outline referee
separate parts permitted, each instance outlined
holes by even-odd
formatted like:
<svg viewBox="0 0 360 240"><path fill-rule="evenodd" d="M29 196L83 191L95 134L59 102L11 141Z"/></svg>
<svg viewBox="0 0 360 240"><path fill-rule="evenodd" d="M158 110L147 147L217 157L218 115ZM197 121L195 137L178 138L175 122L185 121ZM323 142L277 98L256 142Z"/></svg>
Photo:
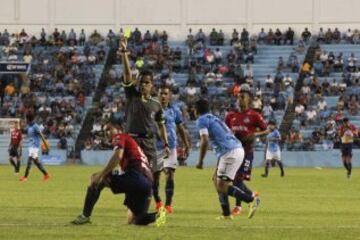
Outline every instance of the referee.
<svg viewBox="0 0 360 240"><path fill-rule="evenodd" d="M129 64L128 55L127 44L126 40L120 40L120 51L124 68L123 78L123 85L125 90L126 100L126 106L125 110L126 116L126 131L139 145L148 159L153 172L153 174L156 170L157 155L156 150L156 135L154 131L156 131L156 123L157 123L160 135L164 145L164 151L165 155L169 155L170 151L169 146L163 113L161 105L158 101L151 97L151 91L153 87L153 76L152 72L146 70L142 71L139 77L139 89L136 88L137 83L137 79L133 79Z"/></svg>

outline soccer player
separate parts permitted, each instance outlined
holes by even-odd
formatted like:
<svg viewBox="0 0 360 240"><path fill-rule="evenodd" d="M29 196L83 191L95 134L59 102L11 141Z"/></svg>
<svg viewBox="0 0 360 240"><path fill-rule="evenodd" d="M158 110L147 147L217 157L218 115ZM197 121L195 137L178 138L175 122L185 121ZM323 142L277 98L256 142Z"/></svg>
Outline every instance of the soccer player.
<svg viewBox="0 0 360 240"><path fill-rule="evenodd" d="M267 136L266 160L265 165L265 173L261 175L263 176L261 177L267 177L269 172L270 165L272 162L274 166L275 164L276 163L277 163L280 169L281 173L281 177L284 177L284 170L283 165L281 161L281 154L280 149L279 142L281 138L280 134L276 126L276 122L271 120L268 123L268 128L270 129L270 133Z"/></svg>
<svg viewBox="0 0 360 240"><path fill-rule="evenodd" d="M182 116L179 108L171 103L171 99L172 95L170 87L165 85L160 87L159 92L159 97L161 105L163 109L170 150L170 153L167 157L162 154L158 157L158 161L156 165L156 171L154 172L154 176L153 193L156 204L156 208L159 209L163 204L159 195L159 183L161 171L164 170L166 177L165 193L166 195L165 208L168 214L173 212L172 203L172 199L174 192L174 175L177 165L177 139L176 130L178 130L181 139L185 144L185 155L188 156L189 155L190 145L188 141L186 133L182 121ZM158 143L158 149L163 149L164 146L160 140Z"/></svg>
<svg viewBox="0 0 360 240"><path fill-rule="evenodd" d="M357 129L354 125L350 123L348 118L344 118L343 121L342 126L339 128L338 133L341 138L341 148L343 165L347 171L347 177L349 178L351 177L352 169L352 147L354 139L357 135Z"/></svg>
<svg viewBox="0 0 360 240"><path fill-rule="evenodd" d="M41 132L39 125L35 123L35 117L34 113L30 112L29 111L26 115L27 123L28 124L27 129L27 136L29 139L30 144L28 149L29 153L28 162L27 160L27 165L24 176L20 177L20 181L24 182L28 180L28 175L29 175L32 164L33 162L43 174L43 180L46 181L50 178L49 174L47 172L41 162L39 158L39 157L41 153L41 141L43 142L44 146L48 149L49 147L42 133Z"/></svg>
<svg viewBox="0 0 360 240"><path fill-rule="evenodd" d="M20 170L21 161L22 143L22 133L20 129L19 128L19 123L15 121L13 123L14 128L11 132L11 139L9 147L9 160L12 165L14 168L15 174L18 174Z"/></svg>
<svg viewBox="0 0 360 240"><path fill-rule="evenodd" d="M232 130L234 134L241 142L244 147L245 154L243 162L238 172L234 182L234 185L251 194L250 188L248 189L243 180L249 181L251 177L252 164L255 138L268 133L267 125L261 114L255 111L250 108L252 99L252 94L250 88L248 84L242 84L238 96L238 102L240 111L235 111L229 112L225 118L225 122L228 127ZM235 208L231 211L233 215L239 215L241 212L241 203L240 199L237 199Z"/></svg>
<svg viewBox="0 0 360 240"><path fill-rule="evenodd" d="M200 136L200 150L197 168L202 170L204 160L208 147L209 138L211 140L218 159L217 168L216 173L213 180L217 190L223 213L219 219L232 219L232 217L229 204L228 195L235 197L250 204L249 218L253 217L254 214L260 203L260 199L257 193L249 193L242 190L237 187L232 185L232 183L244 157L244 151L240 142L233 134L229 128L220 120L215 116L209 112L209 105L208 101L204 99L200 99L196 103L197 127L199 128Z"/></svg>
<svg viewBox="0 0 360 240"><path fill-rule="evenodd" d="M153 87L153 76L152 72L145 70L142 71L139 78L139 90L136 88L137 80L133 78L129 63L127 45L126 40L120 40L120 53L122 57L122 62L124 66L123 85L125 89L126 101L126 132L134 138L134 139L144 152L148 159L153 172L153 173L157 173L157 166L156 137L157 135L154 131L154 127L157 123L160 135L164 145L164 155L169 156L170 152L169 145L162 108L160 103L151 96L151 92Z"/></svg>
<svg viewBox="0 0 360 240"><path fill-rule="evenodd" d="M100 196L102 190L106 187L110 188L113 194L125 193L124 205L128 207L128 223L138 225L147 225L154 222L159 226L165 223L166 217L165 209L161 208L158 213L148 213L149 201L151 197L152 179L152 174L146 157L139 146L131 136L122 132L119 126L114 126L111 131L113 136L112 141L115 148L112 156L102 171L95 173L91 176L91 182L87 189L83 210L82 214L72 221L73 224L78 225L90 223L90 218L94 207ZM119 167L119 172L113 171Z"/></svg>

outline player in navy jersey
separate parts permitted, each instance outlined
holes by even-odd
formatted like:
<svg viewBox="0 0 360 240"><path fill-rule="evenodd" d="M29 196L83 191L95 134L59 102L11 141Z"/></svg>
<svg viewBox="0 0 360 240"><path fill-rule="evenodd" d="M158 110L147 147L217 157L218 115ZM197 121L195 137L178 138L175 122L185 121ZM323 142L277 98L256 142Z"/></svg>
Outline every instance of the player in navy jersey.
<svg viewBox="0 0 360 240"><path fill-rule="evenodd" d="M153 193L156 204L156 209L159 209L163 204L159 195L159 183L161 171L164 170L166 177L165 191L166 195L165 208L168 214L173 212L172 203L172 199L174 192L174 175L177 165L177 139L176 130L178 130L180 136L185 145L185 155L188 156L190 149L190 145L187 140L187 136L183 124L182 115L178 107L171 103L171 90L169 86L163 85L159 90L159 99L163 110L170 151L169 155L160 154L157 160L156 167L156 171L154 172L154 176ZM163 152L164 146L163 141L158 141L157 148Z"/></svg>
<svg viewBox="0 0 360 240"><path fill-rule="evenodd" d="M27 138L29 138L29 146L28 150L29 154L27 165L24 176L22 176L19 180L23 182L28 180L28 175L29 175L32 164L33 162L43 174L43 180L46 181L49 179L49 175L45 169L39 157L41 154L41 142L43 142L44 146L44 148L48 151L49 151L49 147L43 135L39 126L35 121L35 117L34 113L30 112L28 112L26 116L27 122L28 123L27 130Z"/></svg>
<svg viewBox="0 0 360 240"><path fill-rule="evenodd" d="M272 162L274 166L276 163L279 167L281 172L281 177L284 177L284 170L283 165L281 161L281 151L279 143L280 139L281 141L281 136L276 126L276 122L274 121L269 121L268 124L268 128L270 129L270 133L266 136L267 144L266 152L265 173L261 175L264 177L267 177L269 172L270 165Z"/></svg>
<svg viewBox="0 0 360 240"><path fill-rule="evenodd" d="M94 207L100 196L102 190L106 187L110 188L114 194L118 194L125 193L125 198L124 204L128 209L128 223L138 225L147 225L156 221L157 226L164 224L166 219L166 213L165 208L160 208L158 213L148 213L148 209L150 201L153 176L147 158L139 146L132 137L127 134L121 132L120 126L112 128L113 137L112 141L115 149L113 154L106 166L99 172L92 175L90 185L88 186L82 214L72 221L73 224L78 225L90 223L90 218Z"/></svg>
<svg viewBox="0 0 360 240"><path fill-rule="evenodd" d="M209 112L209 105L208 101L204 99L200 99L196 103L197 126L200 133L200 153L197 168L202 169L204 160L208 147L209 140L210 139L218 159L216 174L213 179L219 196L219 200L222 208L223 213L220 219L233 219L230 213L230 209L228 195L238 198L250 204L251 205L248 217L251 218L254 214L260 203L260 200L256 192L250 194L232 185L237 172L244 158L244 150L240 142L226 125L226 124Z"/></svg>

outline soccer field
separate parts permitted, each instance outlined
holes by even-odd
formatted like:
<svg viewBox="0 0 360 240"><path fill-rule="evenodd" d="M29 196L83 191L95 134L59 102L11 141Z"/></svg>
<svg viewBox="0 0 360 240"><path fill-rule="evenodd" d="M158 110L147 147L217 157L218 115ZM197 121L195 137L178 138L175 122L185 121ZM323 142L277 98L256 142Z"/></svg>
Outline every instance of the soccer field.
<svg viewBox="0 0 360 240"><path fill-rule="evenodd" d="M0 239L126 239L255 239L360 239L360 171L355 169L351 180L346 179L344 169L286 169L286 178L280 178L278 169L271 169L269 178L264 179L259 176L264 169L255 169L253 180L248 186L261 193L262 204L253 219L247 219L248 206L244 206L245 212L231 221L219 221L214 219L221 214L217 196L211 182L212 168L201 170L190 168L181 168L176 172L174 213L167 218L167 224L159 229L153 225L146 227L127 226L126 221L126 210L122 204L123 196L113 196L109 190L104 191L94 211L91 224L83 226L73 226L69 224L81 211L90 173L101 169L101 167L73 166L47 167L52 177L49 182L42 182L39 171L33 168L28 182L20 183L9 166L0 166ZM232 207L234 202L230 197Z"/></svg>

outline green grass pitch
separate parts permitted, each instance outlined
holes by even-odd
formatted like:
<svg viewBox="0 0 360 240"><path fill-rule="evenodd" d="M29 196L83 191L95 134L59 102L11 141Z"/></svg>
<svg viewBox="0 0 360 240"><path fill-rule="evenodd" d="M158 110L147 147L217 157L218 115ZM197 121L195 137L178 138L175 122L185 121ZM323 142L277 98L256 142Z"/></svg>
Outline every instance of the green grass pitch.
<svg viewBox="0 0 360 240"><path fill-rule="evenodd" d="M360 239L360 171L355 168L352 179L348 180L343 169L286 169L286 178L280 178L278 169L271 169L269 178L264 179L259 176L264 169L254 169L253 179L248 185L261 193L262 204L253 219L247 219L248 206L244 206L244 214L231 221L219 221L214 219L221 214L218 199L211 182L212 168L198 170L190 167L178 169L176 173L174 205L174 213L168 216L166 226L159 228L154 226L142 227L130 226L126 224L126 209L122 204L123 196L115 196L108 190L104 191L94 211L91 224L84 226L73 226L69 224L81 211L87 184L91 173L102 167L73 166L47 167L52 177L49 182L42 182L40 173L34 166L28 182L20 183L9 166L0 166L0 240L15 239L27 240L32 239L133 239L137 240L156 239L217 239L270 239L317 239ZM234 202L230 197L232 207ZM162 194L164 194L162 182Z"/></svg>

